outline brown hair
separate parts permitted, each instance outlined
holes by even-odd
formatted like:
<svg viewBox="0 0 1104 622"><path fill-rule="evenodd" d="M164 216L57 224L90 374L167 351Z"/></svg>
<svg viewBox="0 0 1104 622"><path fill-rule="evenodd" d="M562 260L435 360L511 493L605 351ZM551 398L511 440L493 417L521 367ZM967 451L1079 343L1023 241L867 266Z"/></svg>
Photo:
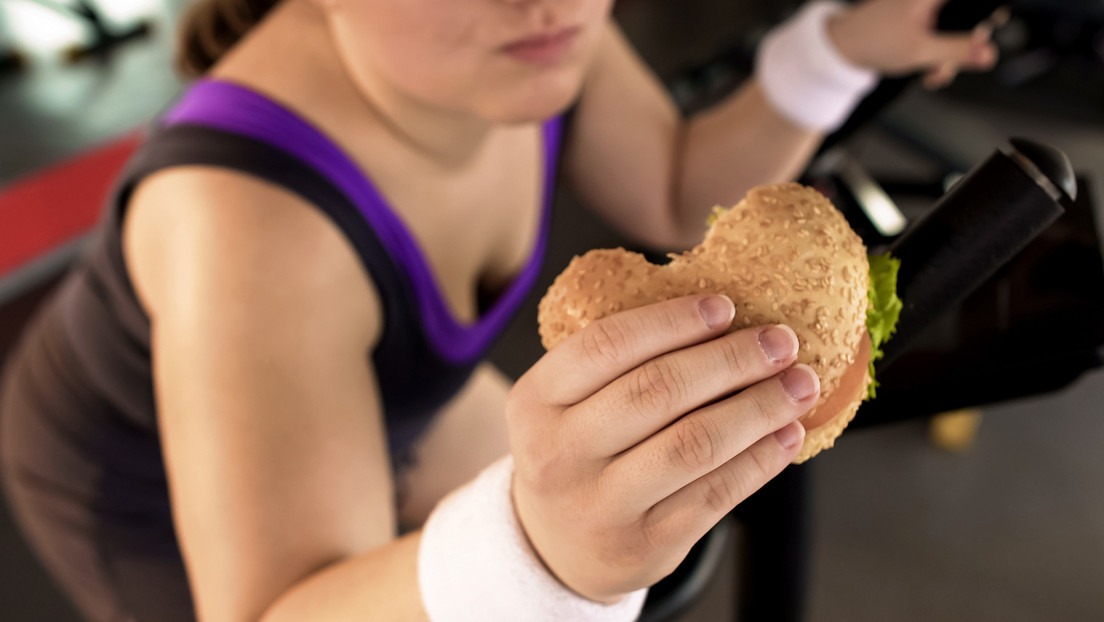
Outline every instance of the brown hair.
<svg viewBox="0 0 1104 622"><path fill-rule="evenodd" d="M196 0L181 22L175 61L177 70L187 77L198 77L208 70L275 6L281 0Z"/></svg>

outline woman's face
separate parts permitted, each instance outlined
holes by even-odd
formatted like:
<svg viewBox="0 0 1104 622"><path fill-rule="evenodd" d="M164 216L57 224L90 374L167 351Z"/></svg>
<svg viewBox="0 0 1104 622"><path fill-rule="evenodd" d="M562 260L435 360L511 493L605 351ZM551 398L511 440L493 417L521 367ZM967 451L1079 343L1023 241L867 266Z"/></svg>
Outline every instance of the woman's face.
<svg viewBox="0 0 1104 622"><path fill-rule="evenodd" d="M523 122L549 118L573 102L603 34L613 0L321 0L327 5L333 32L342 55L357 79L371 84L381 80L426 103L477 115L496 122Z"/></svg>

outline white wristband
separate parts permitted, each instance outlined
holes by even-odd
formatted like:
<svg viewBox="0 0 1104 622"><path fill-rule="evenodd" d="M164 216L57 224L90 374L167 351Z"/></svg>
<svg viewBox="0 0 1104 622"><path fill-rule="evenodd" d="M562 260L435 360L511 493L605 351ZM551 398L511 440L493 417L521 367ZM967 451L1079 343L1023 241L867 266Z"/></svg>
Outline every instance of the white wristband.
<svg viewBox="0 0 1104 622"><path fill-rule="evenodd" d="M447 496L432 512L423 529L418 559L418 579L423 603L431 622L625 622L638 619L647 590L633 592L615 604L598 603L577 595L548 572L530 544L516 517L511 496L513 459L507 456L484 470L475 480Z"/></svg>
<svg viewBox="0 0 1104 622"><path fill-rule="evenodd" d="M878 80L877 72L855 66L840 54L829 37L827 26L829 18L846 8L841 2L817 0L806 5L794 16L770 32L761 44L756 61L756 73L769 102L781 115L803 128L821 131L830 131L840 126L866 93L870 91Z"/></svg>

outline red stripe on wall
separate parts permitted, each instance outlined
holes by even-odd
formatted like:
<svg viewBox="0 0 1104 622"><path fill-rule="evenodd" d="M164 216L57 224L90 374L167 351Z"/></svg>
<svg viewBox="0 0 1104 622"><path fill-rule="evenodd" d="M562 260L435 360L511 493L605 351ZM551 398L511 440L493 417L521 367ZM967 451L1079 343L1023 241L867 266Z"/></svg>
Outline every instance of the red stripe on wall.
<svg viewBox="0 0 1104 622"><path fill-rule="evenodd" d="M55 249L87 233L95 225L117 176L142 139L142 132L137 132L99 147L63 163L25 177L0 190L0 277Z"/></svg>

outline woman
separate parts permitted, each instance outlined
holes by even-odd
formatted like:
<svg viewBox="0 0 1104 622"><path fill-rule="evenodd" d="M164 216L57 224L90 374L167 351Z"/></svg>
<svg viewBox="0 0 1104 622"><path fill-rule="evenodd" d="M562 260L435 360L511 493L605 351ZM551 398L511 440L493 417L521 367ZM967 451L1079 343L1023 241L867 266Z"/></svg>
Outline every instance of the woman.
<svg viewBox="0 0 1104 622"><path fill-rule="evenodd" d="M672 570L704 531L788 464L804 433L795 419L817 399L818 381L809 368L793 365L796 342L786 327L765 327L722 336L734 310L725 297L696 297L653 305L596 323L543 358L513 388L480 357L529 290L544 248L549 197L557 164L587 202L624 233L659 249L696 243L709 206L734 202L752 185L792 177L874 80L874 73L926 69L935 83L995 60L987 34L940 36L930 30L938 0L874 0L851 10L818 3L775 32L761 54L757 76L724 103L685 122L609 18L610 0L207 0L196 6L183 32L183 66L201 79L167 115L126 174L92 247L30 329L5 376L2 429L5 488L19 521L39 555L86 616L92 620L629 619L638 612L644 589ZM496 463L442 504L438 500Z"/></svg>

